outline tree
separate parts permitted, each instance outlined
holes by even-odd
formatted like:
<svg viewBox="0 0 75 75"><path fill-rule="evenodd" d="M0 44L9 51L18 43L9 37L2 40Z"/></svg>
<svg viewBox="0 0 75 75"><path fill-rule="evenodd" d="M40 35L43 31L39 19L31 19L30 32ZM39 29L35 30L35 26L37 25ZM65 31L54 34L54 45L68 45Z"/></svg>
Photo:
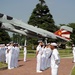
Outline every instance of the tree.
<svg viewBox="0 0 75 75"><path fill-rule="evenodd" d="M36 7L36 9L35 7L29 19L28 24L30 24L34 26L36 26L49 31L54 32L56 31L56 27L58 26L55 26L55 21L54 23L53 16L51 14L49 9L44 0L38 0L41 2L37 4Z"/></svg>
<svg viewBox="0 0 75 75"><path fill-rule="evenodd" d="M9 35L8 32L7 32L4 30L0 29L0 44L5 44L10 42L10 40L11 40Z"/></svg>
<svg viewBox="0 0 75 75"><path fill-rule="evenodd" d="M24 46L25 39L25 35L24 35L17 33L13 33L12 40L14 43L17 43L22 46L23 44Z"/></svg>

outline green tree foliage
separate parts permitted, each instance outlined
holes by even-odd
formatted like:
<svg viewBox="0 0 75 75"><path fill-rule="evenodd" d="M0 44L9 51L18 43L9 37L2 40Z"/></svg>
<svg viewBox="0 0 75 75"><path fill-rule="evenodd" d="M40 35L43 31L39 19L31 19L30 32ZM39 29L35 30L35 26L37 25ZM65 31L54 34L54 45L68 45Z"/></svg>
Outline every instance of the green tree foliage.
<svg viewBox="0 0 75 75"><path fill-rule="evenodd" d="M8 32L7 32L4 30L0 29L0 44L4 44L5 42L5 44L10 42L10 40L11 40L9 35Z"/></svg>
<svg viewBox="0 0 75 75"><path fill-rule="evenodd" d="M40 27L41 28L52 32L56 31L56 27L58 26L55 26L55 21L54 23L53 16L51 14L49 9L44 0L39 0L40 4L39 2L36 6L36 9L35 7L29 19L28 24L30 24L34 26Z"/></svg>
<svg viewBox="0 0 75 75"><path fill-rule="evenodd" d="M24 45L25 40L25 36L18 33L13 33L12 41L15 43L18 43L20 45Z"/></svg>

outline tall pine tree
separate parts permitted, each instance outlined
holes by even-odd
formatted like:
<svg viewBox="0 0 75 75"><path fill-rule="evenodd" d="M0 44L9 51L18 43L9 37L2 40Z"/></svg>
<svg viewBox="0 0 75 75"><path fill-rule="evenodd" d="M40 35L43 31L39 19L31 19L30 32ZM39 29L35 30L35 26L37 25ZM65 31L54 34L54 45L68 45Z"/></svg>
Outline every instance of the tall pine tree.
<svg viewBox="0 0 75 75"><path fill-rule="evenodd" d="M54 23L53 16L51 14L49 9L44 0L39 0L40 4L39 2L36 6L36 9L35 7L29 19L28 24L30 24L34 26L36 26L43 29L53 32L56 31L56 27L58 26L55 26L55 21Z"/></svg>

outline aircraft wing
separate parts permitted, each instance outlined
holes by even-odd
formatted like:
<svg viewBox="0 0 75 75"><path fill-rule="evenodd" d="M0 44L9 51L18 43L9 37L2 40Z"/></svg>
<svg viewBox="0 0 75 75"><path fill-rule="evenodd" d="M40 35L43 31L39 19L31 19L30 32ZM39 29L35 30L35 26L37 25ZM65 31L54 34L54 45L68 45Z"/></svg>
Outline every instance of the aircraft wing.
<svg viewBox="0 0 75 75"><path fill-rule="evenodd" d="M21 29L20 30L15 28L14 26L8 23L1 23L0 21L0 28L4 29L9 31L18 33L29 37L36 37L36 35L27 34L28 31Z"/></svg>
<svg viewBox="0 0 75 75"><path fill-rule="evenodd" d="M25 32L17 29L15 29L15 27L8 23L0 23L0 28L4 29L15 32L25 35L27 35Z"/></svg>

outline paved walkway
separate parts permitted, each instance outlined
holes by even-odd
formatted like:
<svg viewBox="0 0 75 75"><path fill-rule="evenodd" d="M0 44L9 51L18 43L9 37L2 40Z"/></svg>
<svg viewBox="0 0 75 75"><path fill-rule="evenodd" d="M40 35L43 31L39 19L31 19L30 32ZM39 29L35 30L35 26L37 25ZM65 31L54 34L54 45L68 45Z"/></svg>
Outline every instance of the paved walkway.
<svg viewBox="0 0 75 75"><path fill-rule="evenodd" d="M41 74L36 73L36 59L35 58L33 59L28 59L27 62L23 62L23 60L20 60L19 63L19 67L11 70L6 69L0 70L0 75L51 75L50 72L50 68L44 71L42 72L44 73L39 73ZM74 64L73 62L72 64L72 58L63 58L62 60L61 58L61 63L59 68L59 72L58 75L70 75L70 73Z"/></svg>

